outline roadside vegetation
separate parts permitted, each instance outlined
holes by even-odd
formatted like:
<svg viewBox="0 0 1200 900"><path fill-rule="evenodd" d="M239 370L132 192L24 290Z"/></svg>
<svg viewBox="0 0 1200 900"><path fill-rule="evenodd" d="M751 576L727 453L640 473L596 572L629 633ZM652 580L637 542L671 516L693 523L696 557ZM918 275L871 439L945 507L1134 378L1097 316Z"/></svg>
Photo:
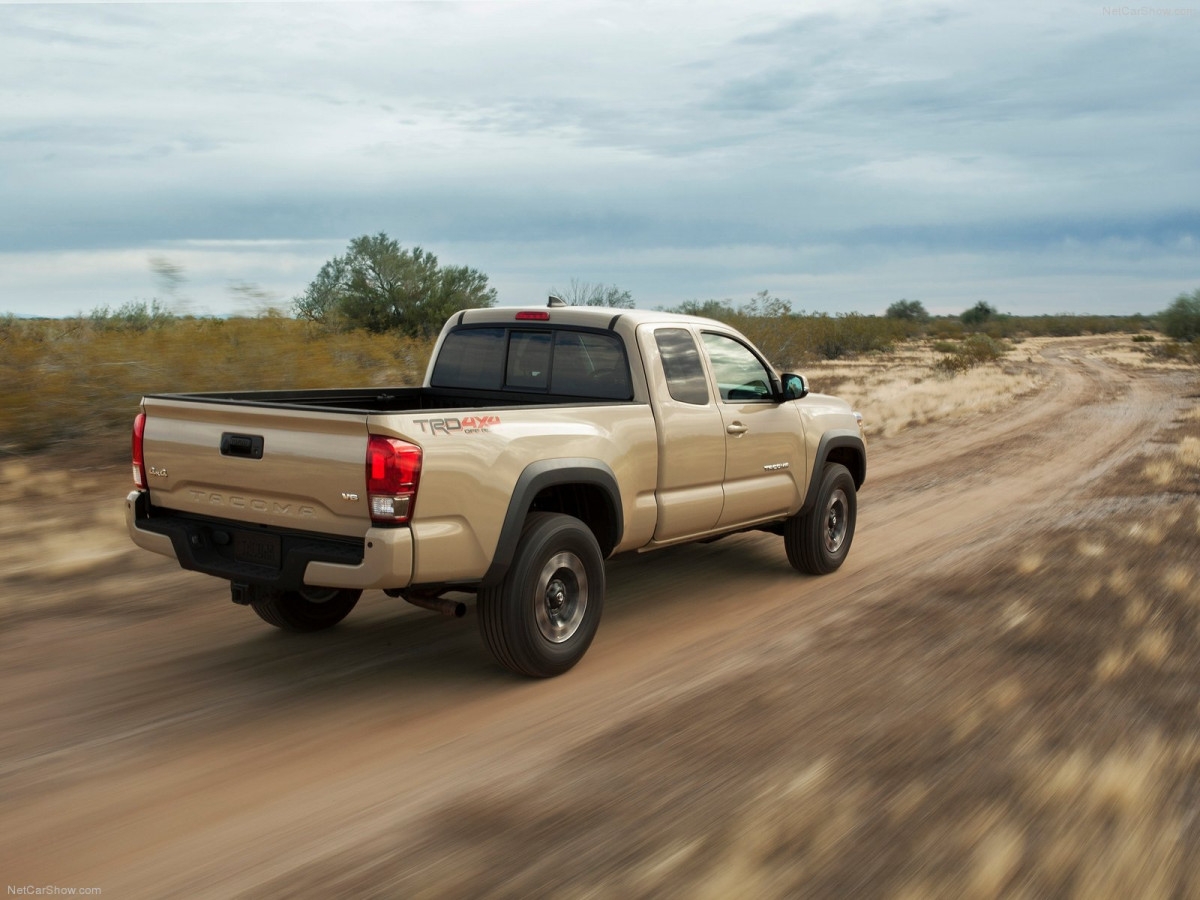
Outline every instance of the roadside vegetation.
<svg viewBox="0 0 1200 900"><path fill-rule="evenodd" d="M26 454L52 448L117 459L128 451L128 433L141 396L146 393L238 389L268 389L409 384L420 382L432 342L393 333L342 332L279 316L245 319L177 318L140 303L118 311L71 318L34 320L0 317L0 454Z"/></svg>
<svg viewBox="0 0 1200 900"><path fill-rule="evenodd" d="M419 384L443 320L459 309L494 305L497 296L485 275L470 267L446 265L419 247L403 248L383 232L352 239L345 253L328 261L291 305L292 316L274 308L257 317L214 318L177 315L159 301L129 303L63 319L24 319L0 315L0 455L28 454L51 448L88 448L89 453L119 458L139 399L144 393ZM1021 353L1022 342L1037 338L1132 333L1131 352L1168 364L1200 365L1200 291L1180 295L1160 316L1011 316L981 301L957 316L931 316L919 300L896 300L883 316L793 311L791 302L763 291L741 304L731 300L687 301L669 310L717 319L742 330L779 369L810 373L818 390L844 393L866 411L878 410L871 426L885 433L947 415L989 408L1037 387L1032 355ZM566 289L553 291L569 303L629 308L635 299L619 286L571 280ZM176 298L184 274L166 260L153 263L168 296ZM970 379L950 391L946 378ZM969 410L959 404L967 394L975 398ZM893 400L877 399L895 390Z"/></svg>

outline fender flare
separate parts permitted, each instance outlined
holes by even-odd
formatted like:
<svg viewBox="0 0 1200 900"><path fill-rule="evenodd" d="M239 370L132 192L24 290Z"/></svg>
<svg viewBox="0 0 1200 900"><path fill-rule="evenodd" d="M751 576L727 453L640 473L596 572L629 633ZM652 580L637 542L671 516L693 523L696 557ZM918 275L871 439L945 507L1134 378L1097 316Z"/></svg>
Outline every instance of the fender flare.
<svg viewBox="0 0 1200 900"><path fill-rule="evenodd" d="M802 505L797 514L803 513L810 509L815 502L820 486L820 475L831 451L842 448L850 448L857 456L857 465L849 467L857 490L864 483L866 475L866 459L865 444L860 434L851 429L836 429L825 432L820 439L814 460L811 479Z"/></svg>
<svg viewBox="0 0 1200 900"><path fill-rule="evenodd" d="M623 513L617 479L610 467L601 460L585 458L562 458L537 461L529 465L519 477L514 487L491 564L480 582L483 587L494 586L503 580L515 554L527 514L536 496L544 489L558 485L584 484L598 487L607 502L609 515L614 525L612 546L618 546L623 536Z"/></svg>

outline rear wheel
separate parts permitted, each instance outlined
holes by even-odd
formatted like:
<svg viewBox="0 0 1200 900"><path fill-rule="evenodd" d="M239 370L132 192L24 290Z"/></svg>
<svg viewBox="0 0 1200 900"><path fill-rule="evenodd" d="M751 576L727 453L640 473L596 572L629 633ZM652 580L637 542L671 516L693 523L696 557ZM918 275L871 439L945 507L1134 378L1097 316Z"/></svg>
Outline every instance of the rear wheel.
<svg viewBox="0 0 1200 900"><path fill-rule="evenodd" d="M602 555L592 531L580 520L564 514L536 512L529 515L510 568L501 584L480 590L477 605L481 634L486 645L498 662L516 673L537 677L549 677L563 673L576 664L590 646L600 621L605 591L605 575Z"/></svg>
<svg viewBox="0 0 1200 900"><path fill-rule="evenodd" d="M829 463L824 466L815 502L809 510L791 517L786 522L784 532L785 545L789 561L796 570L809 574L828 574L839 568L848 553L855 530L857 505L854 481L848 469L838 463Z"/></svg>
<svg viewBox="0 0 1200 900"><path fill-rule="evenodd" d="M326 629L335 625L345 618L358 602L362 592L358 590L306 586L298 591L272 591L264 593L250 604L260 618L272 625L288 631L299 632L308 632Z"/></svg>

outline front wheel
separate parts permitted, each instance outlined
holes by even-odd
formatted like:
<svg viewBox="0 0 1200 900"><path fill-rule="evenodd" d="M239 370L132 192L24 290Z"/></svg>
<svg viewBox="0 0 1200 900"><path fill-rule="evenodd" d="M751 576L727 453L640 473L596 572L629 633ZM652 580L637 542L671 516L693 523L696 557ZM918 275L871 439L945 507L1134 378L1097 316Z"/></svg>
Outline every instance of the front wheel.
<svg viewBox="0 0 1200 900"><path fill-rule="evenodd" d="M854 535L857 509L856 491L852 476L845 466L835 463L827 463L823 470L815 502L807 511L793 516L786 521L784 531L785 545L789 561L796 570L809 574L828 574L839 568L847 555Z"/></svg>
<svg viewBox="0 0 1200 900"><path fill-rule="evenodd" d="M530 512L509 570L500 584L479 590L477 607L481 636L498 663L515 672L534 677L551 677L565 672L580 660L590 645L599 624L605 592L605 576L602 553L593 533L582 521L561 513Z"/></svg>
<svg viewBox="0 0 1200 900"><path fill-rule="evenodd" d="M298 591L268 591L252 601L251 605L257 615L266 622L284 630L296 632L308 632L326 629L335 625L347 616L361 597L361 590L342 589L306 586Z"/></svg>

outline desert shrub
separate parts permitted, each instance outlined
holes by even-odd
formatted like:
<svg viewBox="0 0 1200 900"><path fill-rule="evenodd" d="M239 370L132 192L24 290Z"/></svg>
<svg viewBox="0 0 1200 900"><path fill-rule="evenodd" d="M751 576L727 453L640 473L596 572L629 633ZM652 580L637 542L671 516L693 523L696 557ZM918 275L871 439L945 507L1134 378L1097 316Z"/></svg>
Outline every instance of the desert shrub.
<svg viewBox="0 0 1200 900"><path fill-rule="evenodd" d="M919 323L923 323L929 319L929 315L921 301L913 301L902 299L891 304L886 311L886 317L891 318L905 320Z"/></svg>
<svg viewBox="0 0 1200 900"><path fill-rule="evenodd" d="M979 327L995 317L997 314L997 310L985 301L980 301L972 307L961 314L960 319L965 326L972 327Z"/></svg>
<svg viewBox="0 0 1200 900"><path fill-rule="evenodd" d="M976 366L1001 359L1010 347L992 338L988 335L980 333L968 336L954 351L935 364L937 369L952 374L965 371Z"/></svg>
<svg viewBox="0 0 1200 900"><path fill-rule="evenodd" d="M1002 343L984 334L974 334L964 340L958 352L979 363L994 361L999 359L1010 349Z"/></svg>
<svg viewBox="0 0 1200 900"><path fill-rule="evenodd" d="M143 301L125 303L114 311L107 305L95 309L88 315L88 322L93 329L108 331L134 331L143 332L153 328L163 327L174 322L177 317L155 299L148 304Z"/></svg>
<svg viewBox="0 0 1200 900"><path fill-rule="evenodd" d="M1153 335L1147 334L1137 334L1132 336L1132 341L1136 343L1147 343L1152 342L1155 340Z"/></svg>
<svg viewBox="0 0 1200 900"><path fill-rule="evenodd" d="M960 345L956 342L944 340L937 340L932 345L932 349L937 352L944 353L956 353Z"/></svg>
<svg viewBox="0 0 1200 900"><path fill-rule="evenodd" d="M1190 294L1180 294L1161 316L1162 330L1169 336L1183 342L1190 342L1200 338L1200 287Z"/></svg>
<svg viewBox="0 0 1200 900"><path fill-rule="evenodd" d="M1156 357L1173 361L1200 364L1200 337L1190 342L1176 341L1158 343L1152 350Z"/></svg>
<svg viewBox="0 0 1200 900"><path fill-rule="evenodd" d="M822 359L829 360L866 353L890 351L897 342L907 338L909 323L899 320L851 313L838 315L800 313L775 317L753 317L735 314L726 319L745 334L775 365L786 368Z"/></svg>
<svg viewBox="0 0 1200 900"><path fill-rule="evenodd" d="M929 321L926 330L929 336L936 339L954 339L962 337L968 330L986 334L994 339L1011 339L1017 337L1059 337L1139 331L1150 323L1145 316L1138 314L1130 316L1075 315L1069 314L1022 316L993 313L986 316L968 309L971 321L969 330L960 317L938 317Z"/></svg>

